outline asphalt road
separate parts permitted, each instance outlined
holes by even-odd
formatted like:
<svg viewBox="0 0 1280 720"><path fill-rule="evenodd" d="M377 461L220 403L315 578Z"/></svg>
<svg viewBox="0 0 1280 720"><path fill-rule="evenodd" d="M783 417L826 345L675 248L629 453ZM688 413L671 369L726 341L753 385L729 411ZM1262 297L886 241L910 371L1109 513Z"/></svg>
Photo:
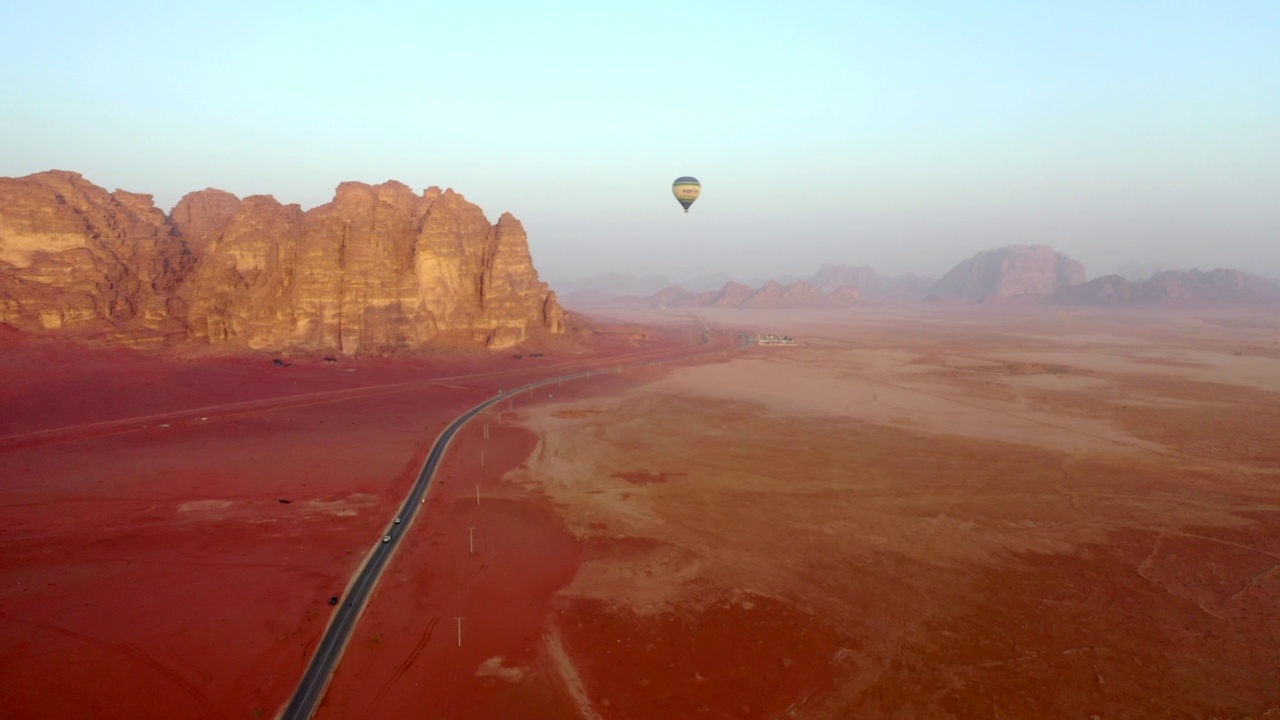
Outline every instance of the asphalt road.
<svg viewBox="0 0 1280 720"><path fill-rule="evenodd" d="M419 476L397 515L401 520L400 524L391 524L384 534L392 536L387 543L379 536L372 552L345 596L340 599L340 605L305 672L300 684L281 716L285 720L308 720L313 716L363 610L385 567L420 508L437 469L454 436L467 422L486 409L511 397L535 388L559 382L612 372L617 368L630 368L690 359L711 352L719 352L725 348L679 356L658 358L602 369L595 369L534 382L500 394L472 408L449 425L437 439ZM704 331L703 344L710 344L710 333Z"/></svg>

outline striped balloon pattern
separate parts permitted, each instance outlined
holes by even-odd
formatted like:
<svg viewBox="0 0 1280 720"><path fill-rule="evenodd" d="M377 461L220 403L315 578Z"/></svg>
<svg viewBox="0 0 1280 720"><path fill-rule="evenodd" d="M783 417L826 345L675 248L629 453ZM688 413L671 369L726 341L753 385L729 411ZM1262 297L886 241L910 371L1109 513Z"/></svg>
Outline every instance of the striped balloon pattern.
<svg viewBox="0 0 1280 720"><path fill-rule="evenodd" d="M682 176L675 180L672 187L673 194L677 200L683 207L686 214L690 206L699 196L701 187L699 181L695 178L688 176Z"/></svg>

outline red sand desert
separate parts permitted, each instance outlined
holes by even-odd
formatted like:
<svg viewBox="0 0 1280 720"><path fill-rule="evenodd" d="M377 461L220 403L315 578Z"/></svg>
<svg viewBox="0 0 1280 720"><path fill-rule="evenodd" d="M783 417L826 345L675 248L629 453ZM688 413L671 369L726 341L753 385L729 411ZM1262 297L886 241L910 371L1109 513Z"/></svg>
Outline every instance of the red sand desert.
<svg viewBox="0 0 1280 720"><path fill-rule="evenodd" d="M323 718L775 718L1280 718L1280 351L1280 319L1252 311L1061 312L1052 308L798 311L698 311L713 326L796 336L798 346L755 347L543 388L490 411L466 427L356 630L317 716ZM406 361L302 362L278 371L267 360L179 363L131 354L60 356L40 343L6 341L0 504L6 542L0 574L0 694L15 717L272 717L284 704L329 616L328 595L338 593L394 513L436 433L452 417L515 380L509 357L446 369Z"/></svg>
<svg viewBox="0 0 1280 720"><path fill-rule="evenodd" d="M0 519L4 540L0 564L0 693L5 717L259 717L272 715L287 701L332 610L326 601L343 588L395 514L439 430L466 409L506 388L581 368L610 367L626 358L686 348L701 332L686 325L643 335L634 331L605 338L595 355L515 359L507 354L470 361L348 360L328 364L318 357L287 358L290 367L275 367L271 357L187 360L115 349L76 348L8 332L0 349ZM499 450L488 464L516 463Z"/></svg>

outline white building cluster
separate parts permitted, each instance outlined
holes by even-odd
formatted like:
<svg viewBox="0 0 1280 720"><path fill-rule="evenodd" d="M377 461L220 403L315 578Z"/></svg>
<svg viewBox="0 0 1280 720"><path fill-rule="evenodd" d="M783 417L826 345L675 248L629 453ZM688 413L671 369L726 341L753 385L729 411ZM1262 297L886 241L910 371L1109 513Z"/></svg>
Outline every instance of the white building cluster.
<svg viewBox="0 0 1280 720"><path fill-rule="evenodd" d="M788 336L781 336L769 334L758 336L757 341L758 345L792 345L797 344L795 340Z"/></svg>

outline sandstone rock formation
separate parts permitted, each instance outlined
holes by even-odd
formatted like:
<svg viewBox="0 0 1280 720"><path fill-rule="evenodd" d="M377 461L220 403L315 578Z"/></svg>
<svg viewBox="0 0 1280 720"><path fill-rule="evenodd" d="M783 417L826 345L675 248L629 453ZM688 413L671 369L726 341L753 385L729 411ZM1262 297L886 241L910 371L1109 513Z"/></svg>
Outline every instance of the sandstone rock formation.
<svg viewBox="0 0 1280 720"><path fill-rule="evenodd" d="M766 308L805 307L820 307L826 304L825 298L815 287L804 281L797 281L784 285L775 281L770 281L748 297L740 305L744 307Z"/></svg>
<svg viewBox="0 0 1280 720"><path fill-rule="evenodd" d="M701 304L722 307L738 307L748 300L755 291L748 286L734 281L728 281L720 290L709 293L704 293Z"/></svg>
<svg viewBox="0 0 1280 720"><path fill-rule="evenodd" d="M170 221L180 236L182 236L188 247L197 257L204 255L209 243L221 235L223 230L240 209L242 201L233 194L220 190L209 188L205 190L189 193L178 202L169 214Z"/></svg>
<svg viewBox="0 0 1280 720"><path fill-rule="evenodd" d="M1010 245L1003 248L981 252L958 265L931 286L928 290L933 296L977 301L1010 299L1019 296L1048 296L1061 291L1070 286L1084 282L1086 273L1083 265L1045 246Z"/></svg>
<svg viewBox="0 0 1280 720"><path fill-rule="evenodd" d="M110 194L73 172L51 171L20 178L0 178L0 321L25 329L54 329L97 321L159 329L184 312L177 288L196 261L151 202L151 196L118 191Z"/></svg>
<svg viewBox="0 0 1280 720"><path fill-rule="evenodd" d="M167 219L144 194L108 193L72 173L44 173L18 179L0 179L0 320L26 329L68 326L97 319L136 325L174 327L193 340L256 349L304 349L348 353L383 353L412 349L437 340L480 342L492 348L511 347L538 333L563 334L567 316L533 267L523 226L508 213L491 226L481 210L457 193L431 188L419 196L400 183L342 183L331 203L306 211L264 195L241 199L213 188L184 196Z"/></svg>

